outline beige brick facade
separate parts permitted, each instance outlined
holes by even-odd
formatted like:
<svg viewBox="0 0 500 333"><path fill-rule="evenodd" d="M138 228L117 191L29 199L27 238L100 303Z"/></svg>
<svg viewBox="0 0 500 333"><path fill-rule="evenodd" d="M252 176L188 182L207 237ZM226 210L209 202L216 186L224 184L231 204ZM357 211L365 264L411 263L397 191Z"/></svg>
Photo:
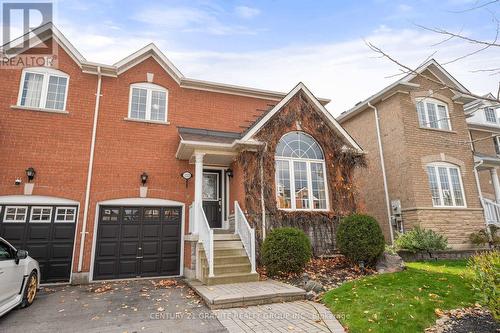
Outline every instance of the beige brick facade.
<svg viewBox="0 0 500 333"><path fill-rule="evenodd" d="M420 86L412 89L396 90L374 104L378 110L380 122L381 139L383 147L388 189L390 200L401 200L404 227L406 230L417 225L437 231L448 237L449 245L455 248L466 248L470 246L468 242L469 234L484 227L484 217L473 169L474 161L470 143L469 133L462 105L452 99L455 95L452 91L420 77L416 77L411 82ZM358 170L357 180L367 213L375 216L381 225L387 240L389 240L389 220L387 212L376 132L376 127L374 111L369 107L354 116L340 122L367 153L368 166L366 170ZM466 208L433 208L426 165L433 162L447 162L460 168L466 203ZM420 127L416 110L416 98L431 97L448 104L451 126L451 131L439 130ZM424 75L434 76L431 72L426 71Z"/></svg>

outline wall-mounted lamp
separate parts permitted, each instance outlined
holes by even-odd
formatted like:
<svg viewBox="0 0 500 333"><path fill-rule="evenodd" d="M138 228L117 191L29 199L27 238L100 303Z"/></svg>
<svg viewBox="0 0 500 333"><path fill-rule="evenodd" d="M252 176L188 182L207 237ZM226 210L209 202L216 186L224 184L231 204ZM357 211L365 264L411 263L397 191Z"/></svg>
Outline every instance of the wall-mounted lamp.
<svg viewBox="0 0 500 333"><path fill-rule="evenodd" d="M230 178L233 178L234 174L233 175L233 170L231 169L227 169L226 171L226 175Z"/></svg>
<svg viewBox="0 0 500 333"><path fill-rule="evenodd" d="M143 187L144 185L145 187L145 185L147 182L148 178L148 174L145 172L144 172L140 175L140 179Z"/></svg>
<svg viewBox="0 0 500 333"><path fill-rule="evenodd" d="M192 178L192 174L188 171L186 171L182 173L181 176L185 181L186 183L186 189L188 186L188 181Z"/></svg>
<svg viewBox="0 0 500 333"><path fill-rule="evenodd" d="M29 168L25 170L27 178L28 178L28 182L30 182L34 179L36 172L33 167L29 167Z"/></svg>

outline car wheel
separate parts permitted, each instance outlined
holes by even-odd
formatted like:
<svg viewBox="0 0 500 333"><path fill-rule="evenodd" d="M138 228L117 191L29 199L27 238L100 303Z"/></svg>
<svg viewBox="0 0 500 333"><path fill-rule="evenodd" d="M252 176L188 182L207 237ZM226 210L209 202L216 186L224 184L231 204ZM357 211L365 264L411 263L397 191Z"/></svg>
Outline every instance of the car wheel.
<svg viewBox="0 0 500 333"><path fill-rule="evenodd" d="M33 302L35 298L37 291L37 275L36 271L32 271L28 278L23 297L21 305L22 309L23 308L30 306Z"/></svg>

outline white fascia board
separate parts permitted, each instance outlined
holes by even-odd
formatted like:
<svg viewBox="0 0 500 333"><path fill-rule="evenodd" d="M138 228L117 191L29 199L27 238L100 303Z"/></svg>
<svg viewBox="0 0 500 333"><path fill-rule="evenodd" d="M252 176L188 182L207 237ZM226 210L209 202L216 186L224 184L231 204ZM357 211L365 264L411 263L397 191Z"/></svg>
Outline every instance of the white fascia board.
<svg viewBox="0 0 500 333"><path fill-rule="evenodd" d="M433 65L445 76L455 85L461 90L466 92L470 91L466 88L447 71L434 59L430 59L430 60L418 67L415 71L419 74L428 69L430 65ZM402 79L402 82L408 82L415 78L418 75L413 73L408 75ZM439 76L431 70L429 69L440 81L444 83Z"/></svg>
<svg viewBox="0 0 500 333"><path fill-rule="evenodd" d="M274 107L240 140L243 141L248 141L278 112L300 91L302 90L313 103L316 108L325 115L327 119L337 132L339 132L349 143L349 144L359 152L362 152L362 149L355 141L335 119L313 94L310 91L301 81L295 88L294 88Z"/></svg>
<svg viewBox="0 0 500 333"><path fill-rule="evenodd" d="M367 108L369 103L373 104L378 102L383 99L384 95L395 88L399 86L407 87L412 89L420 87L420 85L415 83L407 82L402 82L399 80L388 86L382 90L371 96L357 105L350 109L345 113L338 116L337 119L340 123L341 122L350 118L359 112Z"/></svg>
<svg viewBox="0 0 500 333"><path fill-rule="evenodd" d="M49 204L52 205L78 205L80 202L64 198L47 196L33 195L7 195L5 196L0 196L0 204L7 204L14 205L12 204L25 205Z"/></svg>
<svg viewBox="0 0 500 333"><path fill-rule="evenodd" d="M131 68L140 63L151 56L153 56L158 63L167 71L178 84L180 84L181 80L184 76L163 53L154 43L150 43L144 47L114 64L118 75L126 71Z"/></svg>

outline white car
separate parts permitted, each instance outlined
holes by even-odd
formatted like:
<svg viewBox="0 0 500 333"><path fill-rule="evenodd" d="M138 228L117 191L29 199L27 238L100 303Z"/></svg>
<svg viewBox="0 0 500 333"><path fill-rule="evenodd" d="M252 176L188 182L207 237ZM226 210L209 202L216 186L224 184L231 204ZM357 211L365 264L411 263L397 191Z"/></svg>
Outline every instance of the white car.
<svg viewBox="0 0 500 333"><path fill-rule="evenodd" d="M39 287L40 275L40 270L38 262L34 259L28 256L28 252L24 250L17 250L7 241L0 237L0 317L17 306L26 307L30 306L34 300Z"/></svg>

